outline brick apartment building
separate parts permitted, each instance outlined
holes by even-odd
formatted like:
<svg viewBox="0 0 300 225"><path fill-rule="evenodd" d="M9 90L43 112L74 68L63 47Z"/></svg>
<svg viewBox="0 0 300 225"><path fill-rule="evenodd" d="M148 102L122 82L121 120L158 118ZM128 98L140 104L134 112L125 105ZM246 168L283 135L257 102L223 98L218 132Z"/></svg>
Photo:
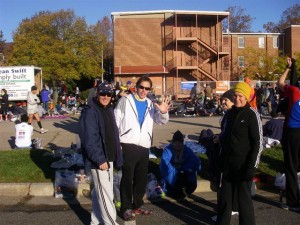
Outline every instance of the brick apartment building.
<svg viewBox="0 0 300 225"><path fill-rule="evenodd" d="M293 25L285 29L283 33L235 33L223 34L224 41L228 42L231 47L230 52L231 61L230 66L232 71L235 69L244 67L248 59L243 55L243 50L248 47L265 51L267 55L275 57L278 56L283 55L295 57L295 53L300 51L300 25ZM232 81L238 78L231 76Z"/></svg>
<svg viewBox="0 0 300 225"><path fill-rule="evenodd" d="M135 82L142 74L149 74L154 83L155 94L168 94L172 95L188 93L189 91L184 90L182 83L200 81L214 84L220 81L228 81L232 79L231 72L238 67L243 67L247 59L241 54L242 50L246 47L250 47L264 49L271 55L277 55L281 54L292 55L296 52L300 52L300 25L293 25L286 29L284 33L223 33L222 22L229 22L229 12L199 11L162 10L156 11L112 12L112 17L114 32L114 67L115 81L124 83L128 80Z"/></svg>

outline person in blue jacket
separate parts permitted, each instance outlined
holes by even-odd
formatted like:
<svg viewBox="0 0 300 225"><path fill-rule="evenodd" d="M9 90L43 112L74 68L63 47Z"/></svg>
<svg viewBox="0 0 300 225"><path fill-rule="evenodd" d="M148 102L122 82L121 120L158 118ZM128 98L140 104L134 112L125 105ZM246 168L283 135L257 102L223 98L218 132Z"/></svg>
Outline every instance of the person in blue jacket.
<svg viewBox="0 0 300 225"><path fill-rule="evenodd" d="M81 141L82 152L85 162L85 169L90 171L94 186L92 193L92 202L91 225L105 224L116 225L118 224L116 220L116 209L113 200L114 200L113 189L113 168L120 169L123 162L118 130L111 102L113 91L112 87L109 83L105 82L98 85L96 92L96 96L92 98L87 107L81 112L80 121L80 131L79 133Z"/></svg>
<svg viewBox="0 0 300 225"><path fill-rule="evenodd" d="M48 113L49 107L49 100L50 102L49 94L49 90L46 89L46 85L43 85L43 89L42 89L40 94L41 100L42 104L43 102L43 107L46 112L47 113Z"/></svg>
<svg viewBox="0 0 300 225"><path fill-rule="evenodd" d="M188 195L194 192L197 187L197 173L201 170L200 164L200 160L191 149L184 144L184 138L182 133L179 130L174 133L172 140L172 143L170 144L164 149L160 163L161 183L163 189L166 194L175 198L183 198Z"/></svg>

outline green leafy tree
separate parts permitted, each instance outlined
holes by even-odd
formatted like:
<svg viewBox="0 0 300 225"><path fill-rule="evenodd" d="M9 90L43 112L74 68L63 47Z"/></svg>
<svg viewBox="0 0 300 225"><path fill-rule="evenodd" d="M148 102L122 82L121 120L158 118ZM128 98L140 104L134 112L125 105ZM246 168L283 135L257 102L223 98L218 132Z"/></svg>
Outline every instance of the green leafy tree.
<svg viewBox="0 0 300 225"><path fill-rule="evenodd" d="M5 43L6 39L5 41L4 36L2 30L0 30L0 53L4 53L4 47Z"/></svg>
<svg viewBox="0 0 300 225"><path fill-rule="evenodd" d="M226 11L230 12L229 25L229 31L232 32L251 32L251 26L254 19L251 15L247 15L246 13L246 9L242 8L238 6L230 6L229 8L224 11ZM225 31L228 29L227 23L223 23L223 27Z"/></svg>
<svg viewBox="0 0 300 225"><path fill-rule="evenodd" d="M299 25L300 23L300 4L296 4L288 8L282 13L280 21L277 23L273 22L269 22L263 25L263 29L264 28L266 32L283 32L283 30L291 25Z"/></svg>
<svg viewBox="0 0 300 225"><path fill-rule="evenodd" d="M3 36L3 32L0 30L0 66L4 65L4 49L5 41Z"/></svg>
<svg viewBox="0 0 300 225"><path fill-rule="evenodd" d="M283 60L283 57L280 57L276 54L273 55L269 53L262 49L258 49L250 47L248 47L243 50L241 54L244 55L245 59L245 65L242 70L242 75L247 76L252 79L263 80L275 80L279 77L275 74L279 74L285 68L285 64L282 64Z"/></svg>
<svg viewBox="0 0 300 225"><path fill-rule="evenodd" d="M61 10L53 13L47 11L43 11L38 13L29 19L27 18L23 20L13 36L14 42L13 52L9 57L9 61L10 65L35 65L43 68L43 76L45 80L56 82L62 80L66 81L77 80L84 78L92 78L99 77L102 73L101 65L102 57L96 57L100 54L95 54L99 49L94 47L102 44L101 41L96 45L94 41L94 34L89 29L84 18L77 17L72 10Z"/></svg>

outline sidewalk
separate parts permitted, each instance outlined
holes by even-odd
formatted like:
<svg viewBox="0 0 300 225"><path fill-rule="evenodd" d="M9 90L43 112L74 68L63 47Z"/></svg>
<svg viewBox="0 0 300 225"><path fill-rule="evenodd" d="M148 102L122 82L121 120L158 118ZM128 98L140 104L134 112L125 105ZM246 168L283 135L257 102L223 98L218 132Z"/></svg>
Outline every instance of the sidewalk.
<svg viewBox="0 0 300 225"><path fill-rule="evenodd" d="M52 183L0 183L0 196L53 196L54 192L54 187ZM194 191L198 193L205 192L211 192L210 188L210 184L208 181L204 180L203 180L198 181L197 189ZM82 191L85 189L89 190L90 188L89 184L85 183L82 183L78 185L78 197L83 196Z"/></svg>
<svg viewBox="0 0 300 225"><path fill-rule="evenodd" d="M169 123L163 126L158 125L154 125L154 135L153 146L158 146L169 143L172 138L173 133L178 130L185 134L188 134L190 139L197 140L202 129L212 129L215 133L219 132L219 117L191 117L187 118L171 117ZM67 204L65 200L53 198L54 189L52 183L20 183L16 184L8 183L0 183L0 194L1 198L0 205L5 204L12 204L12 202L18 202L29 196L33 196L35 197L30 197L28 203L40 200L44 204L60 204L60 202ZM36 121L33 124L35 131L32 138L42 138L42 145L47 148L64 147L69 147L72 142L76 144L76 134L78 131L78 115L62 119L44 119L42 122L44 128L50 130L45 134L40 134L38 131ZM11 122L0 123L0 128L1 144L0 149L4 150L13 149L12 138L15 134L14 127L15 124ZM216 198L215 193L210 190L210 183L206 180L199 180L198 186L195 192L196 195L214 196L211 198ZM89 189L89 184L79 184L78 189L78 198L79 202L86 203L86 198L82 196L82 189ZM278 198L279 200L279 194L261 190L257 190L257 193L267 197ZM7 201L4 199L11 199L11 201Z"/></svg>
<svg viewBox="0 0 300 225"><path fill-rule="evenodd" d="M89 189L89 184L79 184L78 189L78 194L76 198L62 199L64 198L56 198L53 196L54 192L53 185L52 183L26 183L18 184L6 183L2 183L0 186L0 193L1 199L0 206L11 206L19 204L26 205L45 205L54 206L59 205L63 206L75 204L87 205L91 205L91 199L83 196L82 191L84 189ZM209 181L205 180L199 180L196 191L192 194L208 201L215 201L217 197L216 192L212 192L209 187L210 185ZM259 189L256 189L256 194L265 198L274 200L279 201L279 192L268 191ZM154 200L155 201L177 201L168 197L163 197L165 198ZM145 203L152 203L147 199L145 198ZM187 198L188 201L193 200L192 196L191 198Z"/></svg>

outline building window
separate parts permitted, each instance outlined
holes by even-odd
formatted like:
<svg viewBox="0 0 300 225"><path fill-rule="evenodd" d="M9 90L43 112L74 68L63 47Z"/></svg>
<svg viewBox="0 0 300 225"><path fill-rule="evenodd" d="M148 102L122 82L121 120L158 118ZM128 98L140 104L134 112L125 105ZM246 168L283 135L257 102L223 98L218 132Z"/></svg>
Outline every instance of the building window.
<svg viewBox="0 0 300 225"><path fill-rule="evenodd" d="M274 37L273 38L273 48L278 48L278 36Z"/></svg>
<svg viewBox="0 0 300 225"><path fill-rule="evenodd" d="M238 66L240 67L244 67L244 56L238 56Z"/></svg>
<svg viewBox="0 0 300 225"><path fill-rule="evenodd" d="M244 41L244 37L238 37L238 48L244 48L245 42Z"/></svg>
<svg viewBox="0 0 300 225"><path fill-rule="evenodd" d="M263 37L259 37L259 48L265 48L265 38Z"/></svg>

